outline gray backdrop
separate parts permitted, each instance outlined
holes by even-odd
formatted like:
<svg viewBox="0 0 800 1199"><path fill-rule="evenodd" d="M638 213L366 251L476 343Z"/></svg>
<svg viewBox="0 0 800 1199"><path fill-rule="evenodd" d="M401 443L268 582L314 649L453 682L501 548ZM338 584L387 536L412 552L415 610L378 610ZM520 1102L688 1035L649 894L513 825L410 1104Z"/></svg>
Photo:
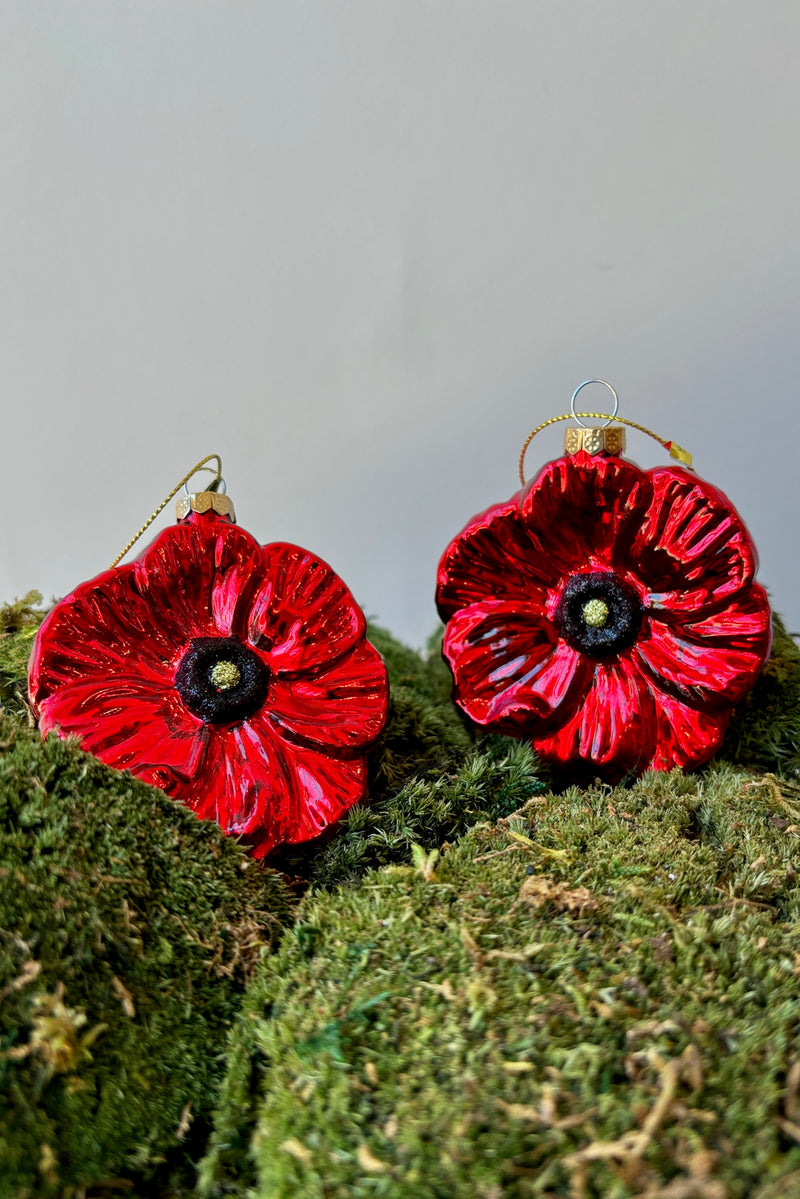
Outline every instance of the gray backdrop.
<svg viewBox="0 0 800 1199"><path fill-rule="evenodd" d="M103 569L193 460L218 449L241 523L262 540L296 540L332 562L370 614L416 645L436 626L432 596L438 555L474 512L514 492L519 445L535 423L564 409L576 384L592 374L610 379L621 393L622 413L689 447L699 472L725 490L746 518L762 554L761 578L794 629L800 626L795 528L800 177L797 68L800 10L796 0L678 0L644 3L640 0L361 0L58 2L7 0L0 11L2 180L0 196L0 308L5 510L0 551L0 598L34 587L56 596ZM561 432L551 431L532 446L529 468L559 452ZM632 434L631 456L648 466L665 459L658 447Z"/></svg>

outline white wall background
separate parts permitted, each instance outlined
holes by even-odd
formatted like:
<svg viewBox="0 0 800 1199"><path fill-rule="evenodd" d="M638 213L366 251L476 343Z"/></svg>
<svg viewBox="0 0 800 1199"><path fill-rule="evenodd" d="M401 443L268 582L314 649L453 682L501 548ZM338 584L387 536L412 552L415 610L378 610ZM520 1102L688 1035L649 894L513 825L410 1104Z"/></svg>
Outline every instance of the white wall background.
<svg viewBox="0 0 800 1199"><path fill-rule="evenodd" d="M333 563L370 614L416 645L434 628L433 577L441 549L474 512L514 492L519 444L539 420L566 409L572 389L588 375L609 378L621 393L622 412L692 449L699 472L730 494L761 548L761 578L794 629L800 628L796 466L800 252L800 7L795 0L324 0L83 0L78 4L8 0L0 13L0 357L5 504L0 539L0 598L37 588L58 595L103 569L193 460L218 449L241 523L262 540L296 540ZM558 429L533 444L528 469L561 451ZM631 434L631 456L646 466L665 459L657 447Z"/></svg>

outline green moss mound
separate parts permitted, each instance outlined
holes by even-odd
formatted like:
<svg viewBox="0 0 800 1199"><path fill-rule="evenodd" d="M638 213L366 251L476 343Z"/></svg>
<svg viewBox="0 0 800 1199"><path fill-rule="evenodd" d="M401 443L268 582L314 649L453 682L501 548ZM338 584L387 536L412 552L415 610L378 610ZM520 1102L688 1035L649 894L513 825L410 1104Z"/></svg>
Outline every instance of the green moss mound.
<svg viewBox="0 0 800 1199"><path fill-rule="evenodd" d="M252 1135L253 1195L259 1199L407 1197L630 1199L634 1196L747 1199L797 1194L800 1177L800 874L800 790L722 766L701 777L649 774L628 790L603 788L532 797L513 817L477 828L440 856L418 852L412 866L371 871L360 884L307 896L294 931L250 987L230 1059L215 1148L203 1171L203 1194L223 1193L229 1150L235 1147L240 1184L244 1125Z"/></svg>
<svg viewBox="0 0 800 1199"><path fill-rule="evenodd" d="M453 826L473 820L477 813L511 812L544 789L532 754L525 747L506 741L501 753L499 739L488 752L471 754L459 769L433 783L415 782L406 785L392 803L384 805L383 812L409 807L409 820L417 826L440 829L445 821ZM242 1017L234 1028L228 1048L228 1069L220 1101L214 1136L215 1150L205 1169L206 1194L215 1194L215 1184L225 1178L247 1177L248 1147L253 1132L261 1067L257 1031L267 1001L263 988L268 982L266 973L259 974L245 1001ZM373 852L377 843L402 861L425 861L427 853L437 854L436 848L428 850L413 841L407 825L397 828L393 839L380 827L373 829L366 853ZM288 940L299 949L300 957L313 956L321 930L315 920L302 913ZM361 894L366 884L349 876L348 883L332 893L319 891L321 906L338 904L338 895ZM419 800L423 819L412 811L415 797ZM441 846L442 837L433 842Z"/></svg>
<svg viewBox="0 0 800 1199"><path fill-rule="evenodd" d="M720 757L755 770L774 772L787 779L800 779L800 647L787 631L780 617L773 614L773 643L770 657L754 687L739 706L720 752Z"/></svg>
<svg viewBox="0 0 800 1199"><path fill-rule="evenodd" d="M31 591L24 598L0 607L0 705L9 715L27 721L27 664L32 648L34 638L45 613L41 606L43 597L37 592Z"/></svg>
<svg viewBox="0 0 800 1199"><path fill-rule="evenodd" d="M212 824L202 822L154 789L108 769L70 743L47 739L4 714L0 719L0 1131L0 1194L21 1199L84 1193L77 1188L138 1177L146 1195L155 1167L184 1141L190 1154L200 1149L221 1070L226 1035L248 977L290 916L290 898L278 875L254 863Z"/></svg>

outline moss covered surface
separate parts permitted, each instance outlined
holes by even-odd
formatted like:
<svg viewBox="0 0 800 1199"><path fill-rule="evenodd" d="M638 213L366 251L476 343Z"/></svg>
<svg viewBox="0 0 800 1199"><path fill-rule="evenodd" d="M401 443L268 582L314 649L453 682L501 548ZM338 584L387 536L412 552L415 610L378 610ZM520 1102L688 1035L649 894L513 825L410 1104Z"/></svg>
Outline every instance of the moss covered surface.
<svg viewBox="0 0 800 1199"><path fill-rule="evenodd" d="M526 748L507 741L501 754L498 741L490 751L470 755L459 769L431 784L419 784L420 797L425 809L455 825L479 812L513 811L543 789L532 755ZM259 1056L254 1035L258 1016L263 1013L265 1001L261 986L268 972L260 976L247 998L243 1017L237 1021L228 1048L228 1070L220 1103L214 1143L220 1150L206 1174L208 1179L222 1178L226 1162L234 1174L246 1168L249 1141L253 1130ZM398 831L393 845L398 861L421 861L443 843L441 837L434 841L434 848L428 849L412 840L406 827ZM290 944L300 946L301 956L312 952L320 933L318 924L302 915L289 937ZM349 878L332 896L327 889L317 891L321 907L338 904L338 896L361 894L362 880ZM412 783L402 793L410 804L416 789Z"/></svg>
<svg viewBox="0 0 800 1199"><path fill-rule="evenodd" d="M307 895L276 956L266 957L274 922L287 919L288 897L273 873L242 870L238 847L160 795L54 739L43 745L28 728L24 668L41 615L33 595L0 611L0 768L0 1085L11 1097L0 1131L0 1178L13 1177L13 1199L124 1195L184 1199L192 1190L191 1174L158 1184L156 1163L181 1145L196 1160L205 1146L204 1114L216 1103L215 1141L202 1166L203 1194L274 1196L564 1196L570 1199L800 1198L800 1071L796 868L800 857L800 652L777 621L773 656L755 690L735 715L721 756L759 775L721 763L693 777L651 775L629 789L552 792L528 749L498 737L475 740L450 702L450 676L438 654L417 655L377 628L369 633L390 668L391 706L387 729L370 755L370 801L355 807L327 839L273 862ZM134 1189L91 1189L126 1179Z"/></svg>
<svg viewBox="0 0 800 1199"><path fill-rule="evenodd" d="M6 716L0 716L0 1179L0 1195L31 1199L52 1195L79 1195L90 1184L136 1179L149 1196L157 1167L201 1150L222 1065L226 1036L248 978L291 914L290 896L278 875L253 862L212 824L202 823L155 790L108 769L70 744L51 738L43 743L37 732Z"/></svg>
<svg viewBox="0 0 800 1199"><path fill-rule="evenodd" d="M234 1176L241 1178L241 1146L251 1131L258 1199L305 1196L566 1197L705 1196L710 1199L793 1193L768 1187L800 1177L800 874L800 791L720 766L702 778L651 774L628 790L604 788L533 797L511 818L478 827L439 857L419 852L413 866L371 871L360 884L307 896L294 930L249 990L230 1063L214 1154L204 1167L205 1194L217 1194L225 1181L226 1144L235 1150ZM523 769L527 751L519 749L512 768Z"/></svg>
<svg viewBox="0 0 800 1199"><path fill-rule="evenodd" d="M37 592L31 591L23 598L0 607L0 705L10 716L27 721L28 714L27 699L27 665L36 632L45 614L42 604L42 596Z"/></svg>
<svg viewBox="0 0 800 1199"><path fill-rule="evenodd" d="M787 631L780 617L773 615L773 641L771 655L754 687L737 709L729 730L718 757L756 770L774 772L787 779L800 779L800 647Z"/></svg>

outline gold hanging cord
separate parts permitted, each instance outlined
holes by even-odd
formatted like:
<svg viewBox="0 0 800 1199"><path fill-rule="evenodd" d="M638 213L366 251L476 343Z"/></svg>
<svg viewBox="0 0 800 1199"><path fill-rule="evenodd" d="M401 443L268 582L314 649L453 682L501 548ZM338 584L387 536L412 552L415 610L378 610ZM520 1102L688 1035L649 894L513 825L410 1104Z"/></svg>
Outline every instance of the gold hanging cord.
<svg viewBox="0 0 800 1199"><path fill-rule="evenodd" d="M202 470L215 474L215 479L210 489L216 489L222 480L222 461L220 455L214 453L208 455L190 470L175 486L149 517L134 536L112 562L109 569L113 568L120 562L177 493L184 486L188 483L192 476ZM212 461L216 461L216 469L206 465Z"/></svg>
<svg viewBox="0 0 800 1199"><path fill-rule="evenodd" d="M539 425L529 434L522 448L519 459L519 474L521 485L525 486L524 461L527 450L534 437L540 432L549 426L564 420L576 419L576 417L610 421L615 420L644 433L652 438L664 447L672 457L691 469L692 465L692 455L673 441L665 440L648 428L631 420L606 413L586 412L574 413L572 412L550 418Z"/></svg>

